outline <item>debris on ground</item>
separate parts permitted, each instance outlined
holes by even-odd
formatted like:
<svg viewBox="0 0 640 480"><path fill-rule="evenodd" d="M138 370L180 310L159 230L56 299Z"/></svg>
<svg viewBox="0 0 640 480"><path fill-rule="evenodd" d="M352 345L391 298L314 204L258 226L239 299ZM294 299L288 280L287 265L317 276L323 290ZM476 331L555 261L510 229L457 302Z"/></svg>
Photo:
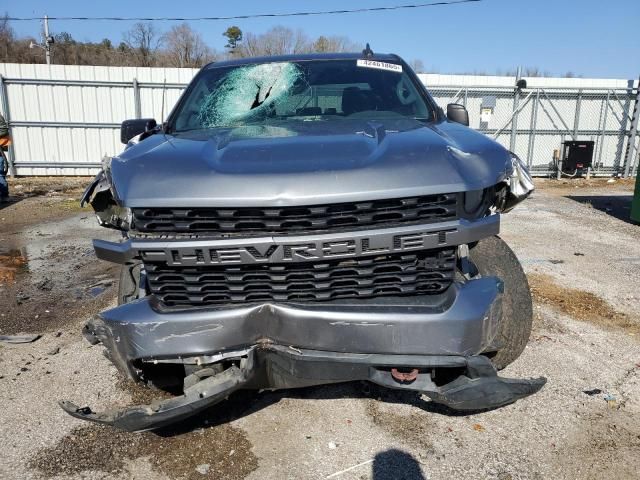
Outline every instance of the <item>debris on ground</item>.
<svg viewBox="0 0 640 480"><path fill-rule="evenodd" d="M331 474L324 478L329 479L337 477L343 474L369 464L373 463L375 461L372 459L366 461L339 471Z"/></svg>
<svg viewBox="0 0 640 480"><path fill-rule="evenodd" d="M610 409L611 408L615 408L617 407L617 403L616 398L615 396L611 394L606 394L608 395L605 395L604 399L607 403Z"/></svg>
<svg viewBox="0 0 640 480"><path fill-rule="evenodd" d="M583 390L583 393L587 395L592 396L597 395L602 393L604 392L600 389L596 388L595 389L587 390Z"/></svg>
<svg viewBox="0 0 640 480"><path fill-rule="evenodd" d="M31 343L41 338L41 334L35 334L31 335L0 335L0 341L7 343L16 344Z"/></svg>
<svg viewBox="0 0 640 480"><path fill-rule="evenodd" d="M60 348L61 347L57 346L48 351L47 354L48 355L52 356L58 354L60 350Z"/></svg>

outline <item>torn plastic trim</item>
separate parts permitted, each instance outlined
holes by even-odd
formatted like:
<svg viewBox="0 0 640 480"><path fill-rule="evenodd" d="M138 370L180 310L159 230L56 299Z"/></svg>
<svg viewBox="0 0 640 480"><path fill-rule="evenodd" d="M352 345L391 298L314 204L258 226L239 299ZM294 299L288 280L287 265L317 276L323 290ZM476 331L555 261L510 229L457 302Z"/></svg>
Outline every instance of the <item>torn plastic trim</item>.
<svg viewBox="0 0 640 480"><path fill-rule="evenodd" d="M509 404L538 392L546 383L546 378L542 377L530 379L516 379L499 377L495 368L488 357L482 356L466 357L466 372L450 382L440 387L436 386L428 373L418 373L415 380L409 383L400 383L393 376L392 372L377 371L372 374L371 381L385 387L420 391L437 403L442 404L454 410L467 411L495 409Z"/></svg>
<svg viewBox="0 0 640 480"><path fill-rule="evenodd" d="M200 381L184 391L184 395L164 400L157 400L148 405L141 405L120 409L114 409L99 413L92 411L90 407L80 407L70 401L60 401L59 403L63 410L75 418L108 425L131 432L136 432L159 428L191 416L223 400L231 393L247 382L247 375L252 371L248 368L240 368L233 366L223 372Z"/></svg>
<svg viewBox="0 0 640 480"><path fill-rule="evenodd" d="M503 188L499 191L495 207L498 212L505 213L511 211L515 206L527 198L534 191L535 187L529 171L525 163L513 152L509 152L511 160L512 169L510 174L502 183Z"/></svg>
<svg viewBox="0 0 640 480"><path fill-rule="evenodd" d="M103 160L103 168L98 173L91 183L85 190L80 200L81 207L84 207L89 202L94 210L100 226L121 230L125 231L129 229L132 221L132 211L127 207L121 206L111 180L110 169L111 157L105 157Z"/></svg>
<svg viewBox="0 0 640 480"><path fill-rule="evenodd" d="M252 352L240 361L240 366L232 366L221 373L206 377L185 389L183 395L165 400L154 401L150 404L111 410L101 413L95 412L89 407L79 407L70 401L60 401L61 407L75 418L109 425L128 431L142 431L161 427L182 420L218 403L234 391L244 387L255 388L293 388L324 383L334 383L358 380L367 380L385 387L415 391L425 394L435 402L456 410L482 410L502 407L539 391L546 382L546 378L526 379L499 378L495 368L486 356L437 356L357 354L300 349L278 345L266 345ZM464 368L464 373L445 385L437 386L431 374L435 368ZM411 369L413 374L402 382L393 377L393 368ZM260 384L266 380L270 383L266 385Z"/></svg>
<svg viewBox="0 0 640 480"><path fill-rule="evenodd" d="M257 347L252 345L252 347L239 350L234 350L226 352L223 352L211 355L187 356L178 358L158 359L141 359L143 363L162 364L172 364L195 365L203 365L216 363L227 359L247 356L252 351Z"/></svg>

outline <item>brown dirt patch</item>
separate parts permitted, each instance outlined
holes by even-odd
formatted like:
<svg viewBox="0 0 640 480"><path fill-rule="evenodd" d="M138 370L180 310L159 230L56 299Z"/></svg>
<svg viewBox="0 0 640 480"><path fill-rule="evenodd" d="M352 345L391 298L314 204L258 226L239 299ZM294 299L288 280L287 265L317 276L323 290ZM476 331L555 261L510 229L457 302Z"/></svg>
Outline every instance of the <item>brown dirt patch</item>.
<svg viewBox="0 0 640 480"><path fill-rule="evenodd" d="M375 425L384 430L399 440L419 449L422 453L434 453L434 448L430 439L433 434L433 425L427 414L419 412L413 411L409 413L399 413L398 409L396 405L387 405L379 401L373 400L369 400L366 407L366 411L373 421Z"/></svg>
<svg viewBox="0 0 640 480"><path fill-rule="evenodd" d="M172 478L187 480L217 479L230 480L242 479L257 468L257 460L251 451L251 445L243 431L228 424L224 424L180 434L164 436L149 432L135 434L124 432L105 426L93 424L76 428L54 445L39 452L29 462L29 467L37 469L47 476L53 476L65 474L77 474L87 471L98 471L110 473L124 472L129 461L141 458L148 458L154 469ZM206 473L197 472L198 466Z"/></svg>
<svg viewBox="0 0 640 480"><path fill-rule="evenodd" d="M9 178L8 182L11 196L19 198L43 195L61 194L80 195L93 177L62 177L58 176L52 177L38 176L26 177Z"/></svg>
<svg viewBox="0 0 640 480"><path fill-rule="evenodd" d="M2 225L2 234L8 235L12 235L22 230L24 227L40 223L54 221L64 219L81 212L86 212L86 215L93 215L93 210L89 207L84 209L80 207L78 196L61 196L57 195L48 197L34 197L22 198L14 196L12 191L12 202L0 205L0 225Z"/></svg>
<svg viewBox="0 0 640 480"><path fill-rule="evenodd" d="M628 333L640 334L640 322L617 310L607 302L593 293L558 285L552 276L544 274L534 273L528 275L528 279L534 301L554 307L563 313L575 319L592 323L604 327L621 329Z"/></svg>
<svg viewBox="0 0 640 480"><path fill-rule="evenodd" d="M592 178L588 180L584 178L576 179L558 179L534 178L536 189L545 191L554 195L558 194L563 195L570 193L574 194L582 190L598 190L633 191L635 184L635 178L621 179L613 179L615 182L609 182L610 178Z"/></svg>
<svg viewBox="0 0 640 480"><path fill-rule="evenodd" d="M117 265L104 262L97 262L88 257L80 262L74 262L75 272L54 270L46 277L32 279L30 274L19 272L15 277L15 282L0 286L0 333L5 334L30 333L42 333L61 330L73 325L80 320L84 321L97 312L102 310L114 302L117 290L116 277L118 273ZM89 286L97 281L96 274L104 285L95 297L91 295Z"/></svg>
<svg viewBox="0 0 640 480"><path fill-rule="evenodd" d="M15 281L16 274L26 266L27 260L19 250L13 250L4 254L0 254L0 285L11 283Z"/></svg>

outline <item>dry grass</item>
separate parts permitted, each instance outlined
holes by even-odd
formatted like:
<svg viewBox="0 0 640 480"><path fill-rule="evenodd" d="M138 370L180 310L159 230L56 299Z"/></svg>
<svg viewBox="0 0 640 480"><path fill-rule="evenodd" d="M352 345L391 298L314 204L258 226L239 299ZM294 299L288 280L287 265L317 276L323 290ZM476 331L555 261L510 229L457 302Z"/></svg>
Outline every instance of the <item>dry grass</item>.
<svg viewBox="0 0 640 480"><path fill-rule="evenodd" d="M636 334L640 333L640 322L617 310L607 302L593 293L558 285L550 275L534 273L528 275L528 278L534 301L554 307L563 313L577 320L588 322L604 327L620 329L628 333Z"/></svg>
<svg viewBox="0 0 640 480"><path fill-rule="evenodd" d="M609 182L610 178L592 178L588 180L584 178L568 179L564 178L560 180L543 178L534 178L536 189L547 191L553 194L564 194L568 192L574 193L581 190L594 190L633 191L635 184L635 178L628 178L624 179L620 178L613 179L615 182Z"/></svg>
<svg viewBox="0 0 640 480"><path fill-rule="evenodd" d="M92 177L55 177L35 176L33 177L20 177L8 179L10 192L11 196L22 197L62 194L74 196L79 196L91 181Z"/></svg>

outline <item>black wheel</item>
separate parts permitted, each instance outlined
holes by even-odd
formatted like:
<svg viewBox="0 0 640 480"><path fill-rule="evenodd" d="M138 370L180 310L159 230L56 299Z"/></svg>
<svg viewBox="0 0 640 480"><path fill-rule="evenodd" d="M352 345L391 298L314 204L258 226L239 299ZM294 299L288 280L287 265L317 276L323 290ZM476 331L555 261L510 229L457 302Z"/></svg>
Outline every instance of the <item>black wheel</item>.
<svg viewBox="0 0 640 480"><path fill-rule="evenodd" d="M499 325L496 343L499 347L497 351L486 353L492 360L497 369L504 368L518 358L524 349L529 339L531 331L533 314L531 294L527 278L518 259L506 243L498 237L491 237L479 241L469 252L469 258L480 276L496 276L504 281L504 291L502 307L502 318Z"/></svg>
<svg viewBox="0 0 640 480"><path fill-rule="evenodd" d="M121 267L120 274L118 294L118 305L125 304L137 299L140 298L140 285L141 268L142 264L138 262L130 265L124 265Z"/></svg>

